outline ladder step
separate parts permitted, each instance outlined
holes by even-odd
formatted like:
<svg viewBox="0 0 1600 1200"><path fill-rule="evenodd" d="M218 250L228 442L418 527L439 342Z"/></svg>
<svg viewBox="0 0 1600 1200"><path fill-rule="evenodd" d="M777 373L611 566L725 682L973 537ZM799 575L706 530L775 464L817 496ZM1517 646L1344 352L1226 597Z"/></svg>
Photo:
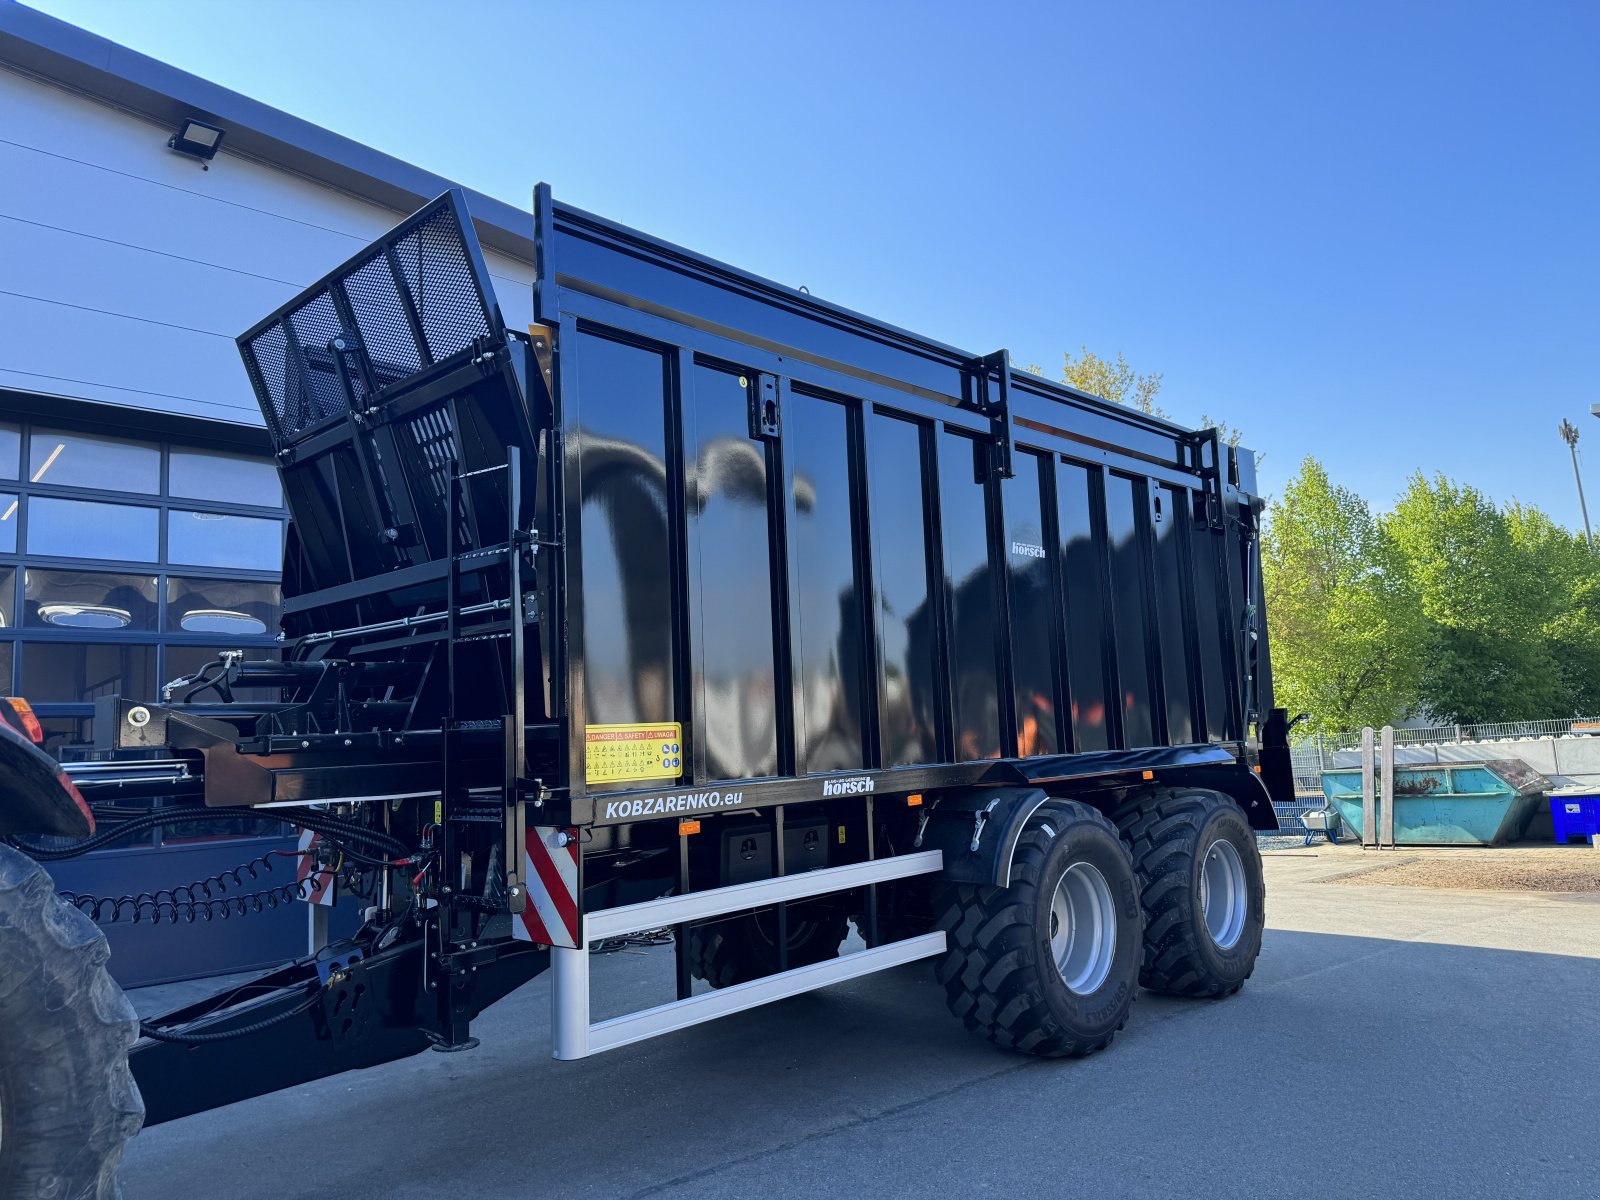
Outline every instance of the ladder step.
<svg viewBox="0 0 1600 1200"><path fill-rule="evenodd" d="M942 953L947 945L944 931L936 931L759 979L590 1025L586 1049L591 1053L617 1048L833 984Z"/></svg>
<svg viewBox="0 0 1600 1200"><path fill-rule="evenodd" d="M683 924L726 914L942 870L942 851L932 850L806 872L600 910L584 916L585 941L594 942L644 930Z"/></svg>

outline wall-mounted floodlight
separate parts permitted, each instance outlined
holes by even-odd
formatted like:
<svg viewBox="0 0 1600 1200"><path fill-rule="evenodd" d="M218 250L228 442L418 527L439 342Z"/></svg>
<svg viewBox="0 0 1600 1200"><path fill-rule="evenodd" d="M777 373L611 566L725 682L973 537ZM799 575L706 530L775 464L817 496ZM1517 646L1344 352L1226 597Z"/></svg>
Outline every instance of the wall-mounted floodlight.
<svg viewBox="0 0 1600 1200"><path fill-rule="evenodd" d="M216 155L225 133L223 129L192 118L185 118L181 123L177 132L168 141L168 147L176 152L195 158L207 163Z"/></svg>

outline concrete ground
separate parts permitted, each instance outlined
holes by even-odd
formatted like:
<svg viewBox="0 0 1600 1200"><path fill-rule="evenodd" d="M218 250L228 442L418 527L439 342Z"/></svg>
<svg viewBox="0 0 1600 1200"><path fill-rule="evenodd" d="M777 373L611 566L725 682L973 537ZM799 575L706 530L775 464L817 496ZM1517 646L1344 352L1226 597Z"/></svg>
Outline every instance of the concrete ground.
<svg viewBox="0 0 1600 1200"><path fill-rule="evenodd" d="M970 1038L947 1014L926 964L902 969L573 1064L546 1058L548 990L542 979L490 1010L475 1028L484 1044L470 1054L432 1055L331 1079L148 1130L129 1148L125 1173L126 1200L462 1197L805 1197L1312 1196L1591 1197L1600 1193L1600 893L1478 891L1328 883L1375 853L1319 847L1268 854L1269 926L1257 972L1239 996L1213 1004L1142 995L1127 1027L1108 1051L1081 1062L1042 1062L1006 1055ZM665 996L671 951L654 950L597 960L596 986L640 1005Z"/></svg>

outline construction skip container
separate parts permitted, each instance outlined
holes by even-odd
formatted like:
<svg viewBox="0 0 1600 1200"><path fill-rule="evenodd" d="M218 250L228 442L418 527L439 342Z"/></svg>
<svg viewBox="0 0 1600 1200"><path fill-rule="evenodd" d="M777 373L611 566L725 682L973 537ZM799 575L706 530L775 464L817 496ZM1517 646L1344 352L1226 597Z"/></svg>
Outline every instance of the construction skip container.
<svg viewBox="0 0 1600 1200"><path fill-rule="evenodd" d="M505 328L462 194L445 193L239 339L275 448L292 523L284 570L283 652L268 662L228 653L152 702L106 697L95 722L107 760L60 775L18 728L3 727L0 904L23 914L0 924L3 954L45 957L43 911L57 902L31 862L93 846L93 825L266 816L302 829L298 896L345 888L367 897L360 930L241 989L158 1018L85 1027L83 1072L131 1069L152 1122L433 1047L467 1049L477 1012L544 969L553 971L552 1051L571 1060L851 977L926 960L967 1027L1008 1050L1077 1057L1110 1043L1139 987L1218 997L1241 987L1260 948L1264 894L1254 831L1276 828L1271 801L1292 799L1285 715L1272 704L1252 455L1225 442L1013 370L1005 351L974 355L853 313L555 202L542 185L534 199L538 276L531 327ZM658 1006L596 1023L590 1015L587 946L628 932L672 928L676 968ZM45 1054L61 1014L27 991L6 993L0 1021L36 1029ZM3 1173L68 1169L70 1147L13 1163L21 1101L6 1092ZM117 1113L85 1112L102 1170L132 1125L125 1094ZM155 905L149 919L209 917L212 903L192 889ZM84 946L105 910L79 901ZM851 925L867 948L841 955Z"/></svg>

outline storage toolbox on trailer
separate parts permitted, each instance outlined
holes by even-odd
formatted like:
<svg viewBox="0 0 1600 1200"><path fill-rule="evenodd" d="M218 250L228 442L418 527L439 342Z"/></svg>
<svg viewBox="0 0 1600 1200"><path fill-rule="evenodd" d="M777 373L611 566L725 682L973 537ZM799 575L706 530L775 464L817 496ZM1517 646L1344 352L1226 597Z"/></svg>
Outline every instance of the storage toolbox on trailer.
<svg viewBox="0 0 1600 1200"><path fill-rule="evenodd" d="M109 761L68 773L89 804L174 795L184 820L254 811L312 831L311 869L366 889L372 900L360 933L266 977L248 995L147 1020L132 1063L154 1120L423 1049L468 1047L477 1011L552 966L554 1053L572 1059L873 970L931 958L956 1016L1001 1046L1044 1055L1083 1055L1109 1042L1139 987L1222 996L1244 982L1259 946L1263 896L1253 830L1276 828L1271 799L1292 797L1285 714L1274 706L1261 592L1254 459L1210 430L1191 431L1011 368L1006 351L973 355L842 309L553 201L546 185L535 196L536 321L526 330L504 326L461 193L446 193L241 337L240 348L273 441L292 521L284 572L283 653L268 663L227 654L153 704L106 697L95 722ZM675 931L676 995L644 1013L591 1022L587 946L604 938L669 926ZM5 822L0 833L69 832L74 820ZM840 956L851 925L867 949ZM272 703L234 698L276 688Z"/></svg>

